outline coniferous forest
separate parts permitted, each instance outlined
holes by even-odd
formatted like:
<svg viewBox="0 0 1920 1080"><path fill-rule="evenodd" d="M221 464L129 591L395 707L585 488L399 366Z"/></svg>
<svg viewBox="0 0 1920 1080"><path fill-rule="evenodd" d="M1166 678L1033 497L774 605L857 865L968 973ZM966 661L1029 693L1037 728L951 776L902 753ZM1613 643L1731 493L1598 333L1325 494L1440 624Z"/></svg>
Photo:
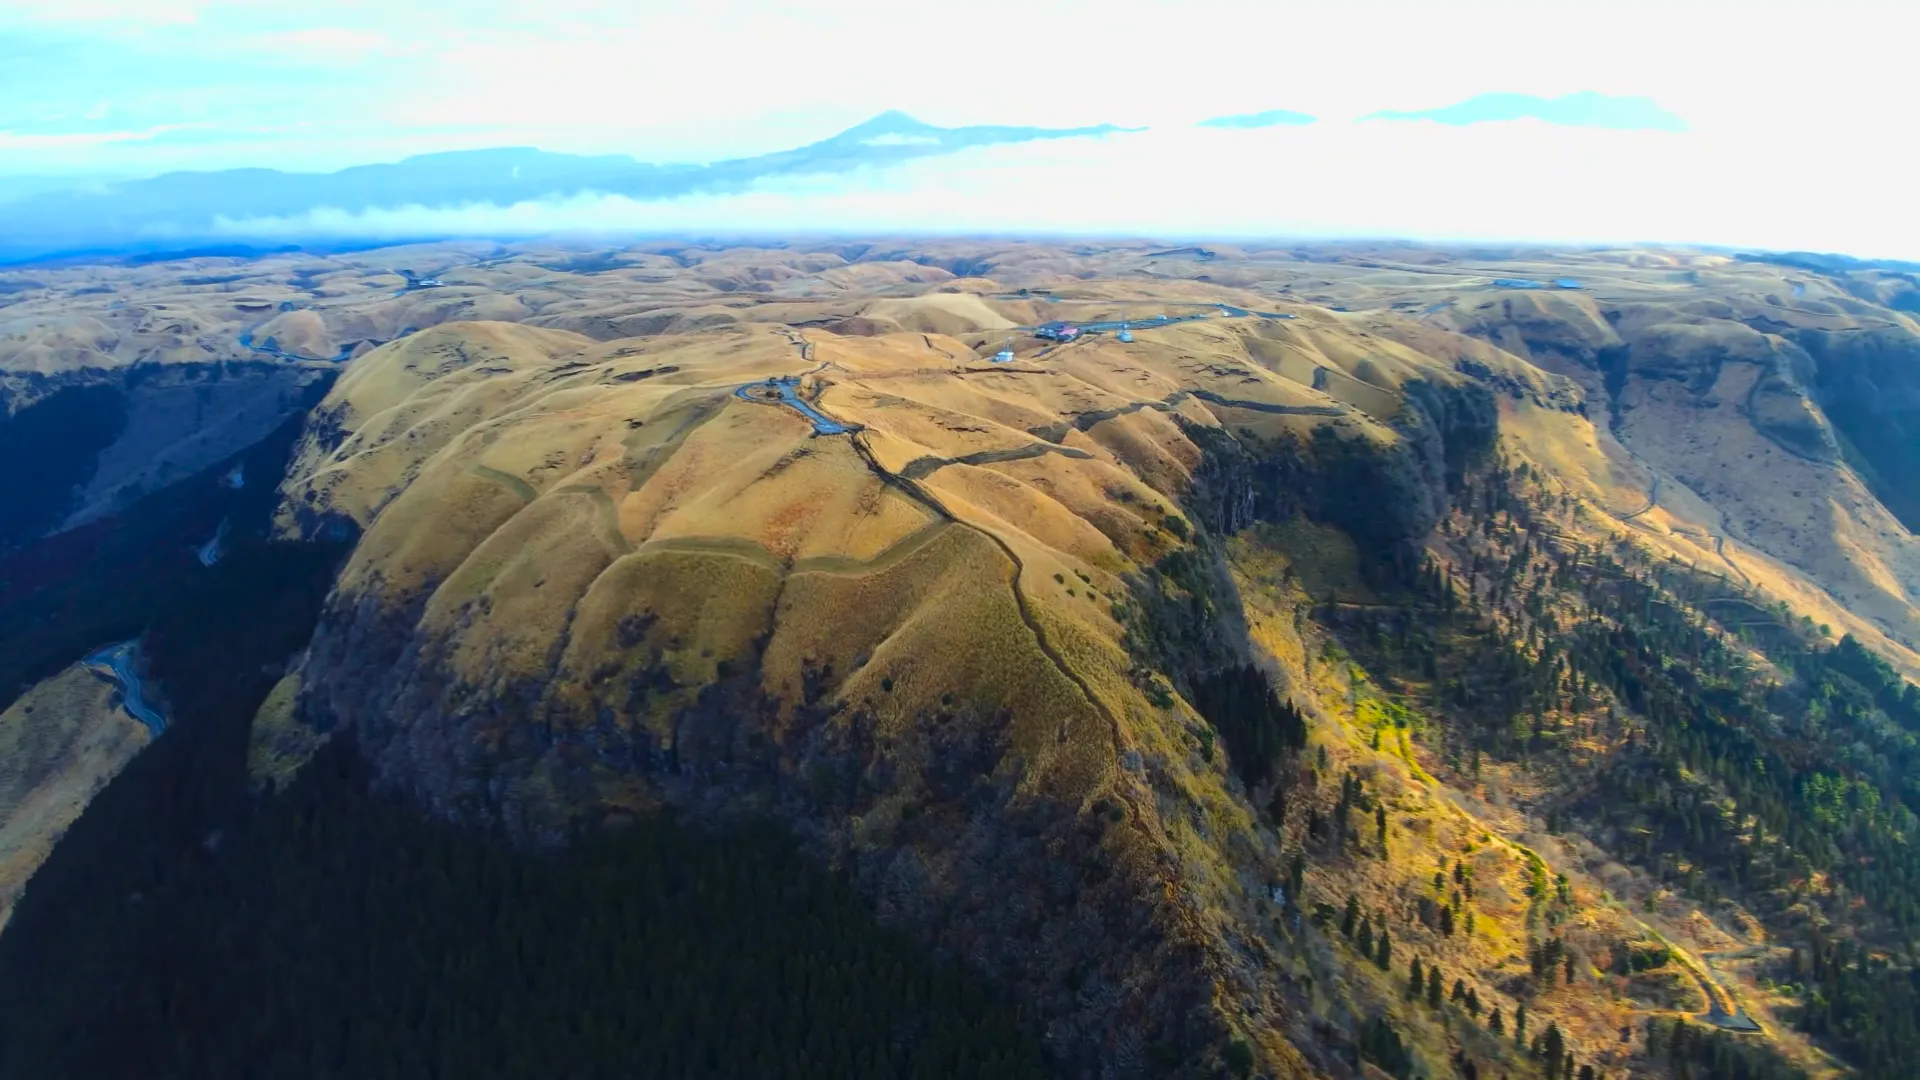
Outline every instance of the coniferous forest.
<svg viewBox="0 0 1920 1080"><path fill-rule="evenodd" d="M1920 691L1857 641L1760 602L1726 573L1652 556L1628 541L1597 547L1569 540L1565 528L1577 512L1522 465L1471 475L1457 494L1461 510L1440 529L1460 558L1452 567L1424 558L1373 562L1369 578L1386 603L1370 606L1324 604L1316 613L1391 690L1447 722L1433 737L1458 776L1477 776L1482 759L1514 762L1557 776L1564 798L1538 809L1551 828L1628 838L1620 855L1697 902L1736 898L1765 922L1793 957L1770 977L1799 993L1798 1024L1873 1080L1913 1077L1920 1058L1920 815ZM1697 1078L1779 1075L1759 1046L1719 1035L1689 1040L1684 1031L1662 1054Z"/></svg>
<svg viewBox="0 0 1920 1080"><path fill-rule="evenodd" d="M1051 1075L1034 1030L981 981L877 923L847 884L805 857L772 825L694 828L664 818L584 831L564 852L540 853L437 822L371 791L355 748L343 737L328 745L283 792L248 794L247 749L251 720L288 661L306 644L344 546L271 543L263 537L270 496L221 508L238 522L232 550L215 568L169 569L162 587L115 590L110 564L86 566L43 588L37 616L0 626L10 643L63 634L67 615L141 637L145 666L170 706L170 727L97 795L34 877L0 940L0 1078L485 1078L628 1077L1015 1078ZM136 549L145 518L108 527L102 550ZM98 629L80 629L75 649L98 643ZM165 561L192 555L158 548Z"/></svg>
<svg viewBox="0 0 1920 1080"><path fill-rule="evenodd" d="M659 819L585 833L563 854L520 852L493 838L424 821L415 810L368 793L353 747L334 741L284 794L141 897L86 966L50 963L42 980L9 981L0 1064L9 1077L630 1077L1011 1078L1048 1076L1037 1042L1004 1003L954 966L937 963L905 939L878 927L848 886L806 861L787 837L767 825L711 833ZM10 933L1 970L12 976L27 949Z"/></svg>

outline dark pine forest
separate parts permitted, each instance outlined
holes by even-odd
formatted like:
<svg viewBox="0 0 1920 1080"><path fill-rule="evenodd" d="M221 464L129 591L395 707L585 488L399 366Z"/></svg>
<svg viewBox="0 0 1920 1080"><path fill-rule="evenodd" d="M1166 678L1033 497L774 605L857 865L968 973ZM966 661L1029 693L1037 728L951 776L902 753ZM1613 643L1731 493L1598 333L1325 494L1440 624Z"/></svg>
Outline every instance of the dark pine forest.
<svg viewBox="0 0 1920 1080"><path fill-rule="evenodd" d="M249 727L260 703L310 635L344 546L273 543L264 537L273 489L219 495L214 471L104 526L81 560L17 559L0 629L0 699L105 641L140 634L148 673L170 704L171 727L98 794L30 883L0 941L0 1078L106 1078L683 1078L1036 1078L1052 1075L1035 1033L1005 1000L966 972L877 923L846 882L802 856L790 838L768 824L701 830L666 819L587 829L562 853L519 850L497 838L435 822L372 791L346 738L330 743L283 792L251 795L246 768ZM225 515L235 522L232 552L211 571L191 563L191 547ZM261 461L249 476L278 476L280 460Z"/></svg>

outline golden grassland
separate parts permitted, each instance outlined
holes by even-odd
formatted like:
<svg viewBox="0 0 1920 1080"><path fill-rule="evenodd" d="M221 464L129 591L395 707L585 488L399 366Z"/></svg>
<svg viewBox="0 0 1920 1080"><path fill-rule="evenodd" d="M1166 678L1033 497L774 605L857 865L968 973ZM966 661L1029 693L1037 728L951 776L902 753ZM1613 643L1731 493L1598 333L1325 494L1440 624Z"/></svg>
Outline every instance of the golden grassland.
<svg viewBox="0 0 1920 1080"><path fill-rule="evenodd" d="M705 686L750 672L776 735L800 725L857 726L892 745L900 778L853 830L858 843L887 845L917 812L927 716L958 714L1005 737L1024 792L1122 809L1131 827L1102 842L1164 892L1189 936L1216 954L1221 1013L1274 1061L1293 1061L1278 1032L1310 1040L1309 1023L1393 1011L1433 1074L1459 1046L1487 1061L1512 1053L1452 1004L1435 1013L1403 1001L1407 959L1418 954L1512 1015L1511 986L1552 905L1526 893L1541 873L1567 876L1566 936L1580 960L1575 985L1536 998L1534 1029L1556 1020L1583 1059L1617 1074L1635 1052L1618 1030L1705 1004L1694 968L1736 940L1671 895L1656 897L1626 869L1548 835L1518 811L1535 779L1498 766L1453 787L1422 741L1425 726L1318 638L1305 609L1313 602L1373 605L1351 539L1305 522L1258 529L1229 543L1255 654L1314 715L1331 776L1356 767L1390 811L1387 855L1309 869L1310 899L1339 905L1352 893L1396 935L1392 971L1354 962L1341 939L1290 934L1263 898L1294 838L1274 835L1178 695L1159 705L1134 677L1114 607L1133 575L1180 545L1179 500L1201 455L1180 424L1224 425L1273 437L1329 425L1380 443L1397 441L1409 384L1496 380L1504 455L1536 465L1579 504L1592 535L1630 533L1651 548L1737 576L1820 621L1883 641L1904 614L1899 537L1860 535L1871 500L1843 468L1801 462L1798 524L1730 527L1758 498L1753 480L1702 481L1689 470L1772 445L1739 411L1776 345L1715 326L1715 308L1607 319L1604 304L1672 302L1702 287L1752 291L1756 271L1720 264L1594 257L1582 293L1490 292L1498 267L1428 271L1247 257L1214 282L1087 277L1136 257L1163 275L1193 270L1176 256L1068 257L1010 245L1004 279L955 278L919 263L850 263L838 252L713 252L697 274L639 249L615 275L629 296L567 301L524 322L451 322L360 357L323 404L288 482L281 527L296 532L341 513L366 530L339 583L343 596L425 597L418 632L441 645L455 677L494 695L543 684L549 721L586 723L608 711L668 747ZM1672 397L1683 385L1629 380L1623 423L1611 429L1593 354L1634 336L1719 355L1706 406ZM1059 346L1015 335L1016 363L988 364L1013 326L1050 318L1123 318L1217 300L1298 317L1140 326L1130 346L1101 335ZM527 781L533 803L650 806L645 783L598 766L585 787L545 766ZM1474 931L1443 938L1406 914L1455 859L1472 870ZM1682 974L1620 980L1602 971L1611 946L1655 934L1683 949ZM800 376L799 393L855 434L819 435L800 411L733 392L773 376ZM1768 997L1731 962L1722 972L1756 1016L1768 1015ZM541 276L510 260L485 272L514 273L537 309ZM298 709L298 683L286 683L262 716ZM299 749L260 750L263 770ZM1833 592L1858 582L1861 611Z"/></svg>
<svg viewBox="0 0 1920 1080"><path fill-rule="evenodd" d="M1145 350L1070 347L1071 360L1027 375L987 368L961 343L924 333L850 338L823 331L731 326L676 338L593 343L542 329L483 324L445 327L369 353L323 404L286 488L283 528L346 514L366 530L339 581L340 594L396 604L424 596L417 628L464 686L499 701L539 686L547 722L590 722L607 711L672 747L676 718L712 683L749 672L775 711L769 732L777 743L791 725L855 726L896 746L914 746L929 715L959 713L998 732L1019 769L1017 791L1082 805L1119 805L1133 827L1102 843L1160 884L1183 935L1216 949L1249 914L1278 854L1190 707L1176 697L1156 705L1136 681L1114 606L1132 574L1184 543L1179 497L1200 455L1175 422L1257 425L1276 416L1249 406L1311 407L1282 421L1382 427L1359 409L1278 374L1244 351L1248 338L1197 325ZM533 804L643 804L647 792L604 768L584 782L537 769L522 793ZM857 433L819 436L798 410L732 393L765 377L805 374L800 392ZM1280 1002L1269 972L1241 959L1222 970L1236 1027L1256 1042L1268 1038L1243 1001ZM911 753L902 752L890 792L854 834L887 843L918 786ZM297 752L271 740L255 754L263 772ZM1338 340L1338 324L1313 331L1321 344Z"/></svg>
<svg viewBox="0 0 1920 1080"><path fill-rule="evenodd" d="M1055 636L1025 626L1020 634L1102 641L1094 669L1114 676L1107 712L1126 704L1125 663L1110 606L1123 574L1179 545L1166 523L1198 454L1170 418L1253 427L1275 414L1221 402L1309 410L1280 418L1295 427L1339 421L1392 437L1362 410L1276 373L1246 351L1249 337L1202 323L1153 331L1165 340L1127 351L1110 343L1066 348L1061 361L1031 375L986 368L958 341L922 333L862 338L770 327L730 327L671 339L595 342L553 331L486 322L445 327L378 350L355 364L322 406L288 487L282 526L317 512L348 515L367 530L340 583L343 591L431 592L422 628L451 643L455 666L480 684L500 687L548 669L547 643L563 636L580 648L579 607L617 563L665 545L753 562L787 579L774 621L844 636L846 628L825 599L820 613L800 607L807 564L840 561L844 580L941 519L992 539L1003 561L1017 559L1021 620L1056 624ZM818 437L798 410L733 396L734 388L763 377L806 374L801 391L858 434ZM1301 352L1352 352L1341 323L1278 330ZM1014 591L1012 567L992 571L970 559L971 571L938 571L977 590ZM1414 370L1412 353L1383 361L1367 391L1385 396ZM914 608L877 621L866 607L875 632L914 624ZM842 656L839 677L854 678L854 655ZM1461 378L1434 366L1428 379Z"/></svg>
<svg viewBox="0 0 1920 1080"><path fill-rule="evenodd" d="M1019 429L1028 413L1084 414L1103 391L1125 402L1195 389L1265 401L1348 405L1354 430L1382 438L1406 378L1445 379L1463 361L1536 393L1585 394L1592 433L1554 413L1533 427L1564 455L1595 433L1607 491L1663 479L1660 504L1635 520L1734 564L1760 587L1824 622L1863 633L1918 671L1920 547L1841 463L1797 458L1762 428L1819 431L1826 422L1804 388L1811 360L1783 334L1812 332L1903 347L1920 337L1920 324L1898 306L1900 281L1869 271L1829 275L1681 249L1465 252L1397 243L1164 247L1141 241L1079 246L959 239L814 242L773 249L655 243L613 247L550 242L425 244L341 254L24 268L0 272L11 302L0 318L0 373L20 405L55 384L15 380L27 372L97 378L134 364L190 364L249 358L235 340L243 329L315 356L400 338L416 362L349 367L346 422L364 446L338 506L358 498L363 519L406 483L419 454L387 443L444 440L528 387L500 379L499 366L545 370L562 354L589 362L679 354L686 334L814 334L838 368L893 382L943 385L932 394L871 385L871 400L831 369L820 374L828 396L867 423L910 424L887 393L914 399L925 418L943 410ZM1135 346L1100 337L1052 349L1019 335L1020 369L971 375L999 405L966 397L943 374L960 360L979 365L1018 327L1050 319L1141 318ZM1193 314L1221 302L1294 319L1214 319L1168 331L1143 323L1156 314ZM1606 351L1632 349L1619 401L1605 385ZM1150 459L1169 439L1129 452L1163 490L1179 478ZM1245 413L1234 418L1267 433L1309 426L1298 418ZM1506 289L1494 280L1567 278L1579 289ZM445 289L403 290L401 266L447 281ZM1178 412L1202 423L1208 408L1188 400ZM474 329L486 320L522 324L519 331ZM990 426L979 441L999 446L1007 435ZM963 453L960 431L936 440ZM816 362L795 349L793 374ZM698 379L680 379L668 392L688 393ZM457 342L432 329L458 322ZM757 352L746 365L773 374ZM1765 375L1769 393L1748 392Z"/></svg>
<svg viewBox="0 0 1920 1080"><path fill-rule="evenodd" d="M82 665L74 665L27 690L0 715L0 929L32 874L91 799L150 739L146 727L118 706L112 685Z"/></svg>

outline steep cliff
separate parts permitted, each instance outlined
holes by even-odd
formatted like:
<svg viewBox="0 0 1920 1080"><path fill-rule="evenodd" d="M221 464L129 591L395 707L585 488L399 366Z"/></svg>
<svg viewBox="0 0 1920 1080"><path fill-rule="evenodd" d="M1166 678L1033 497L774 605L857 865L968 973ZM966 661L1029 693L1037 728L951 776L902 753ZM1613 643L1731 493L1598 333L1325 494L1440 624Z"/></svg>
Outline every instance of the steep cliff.
<svg viewBox="0 0 1920 1080"><path fill-rule="evenodd" d="M666 803L707 815L768 812L790 824L819 856L847 867L882 912L1037 1002L1057 1053L1084 1075L1142 1076L1175 1064L1197 1075L1238 1039L1281 1074L1302 1068L1269 1019L1287 1009L1252 918L1278 855L1204 718L1177 692L1253 654L1225 594L1212 630L1178 564L1196 558L1223 581L1214 531L1238 527L1231 505L1284 498L1386 543L1413 544L1441 514L1449 475L1492 440L1491 392L1405 347L1371 343L1337 319L1305 313L1296 321L1189 326L1134 343L1091 340L1008 365L985 364L965 342L930 334L849 337L760 326L610 342L501 324L460 324L421 333L360 359L317 410L287 488L282 526L303 534L362 532L300 672L293 718L320 731L350 726L383 780L449 819L500 824L530 843L557 838L571 821ZM1136 612L1170 607L1204 646L1142 649ZM1303 383L1262 355L1312 358Z"/></svg>

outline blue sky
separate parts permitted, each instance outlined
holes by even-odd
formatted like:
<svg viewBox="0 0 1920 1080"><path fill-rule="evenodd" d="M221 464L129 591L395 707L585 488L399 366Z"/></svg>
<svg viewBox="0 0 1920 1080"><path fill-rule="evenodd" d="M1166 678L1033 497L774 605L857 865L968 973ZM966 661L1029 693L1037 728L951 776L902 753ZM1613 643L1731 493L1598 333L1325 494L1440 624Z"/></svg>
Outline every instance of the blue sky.
<svg viewBox="0 0 1920 1080"><path fill-rule="evenodd" d="M1648 96L1702 129L1828 120L1834 103L1892 120L1914 18L1900 5L1688 2L1540 3L1294 3L837 0L833 3L459 0L430 4L369 0L8 0L0 6L0 174L252 165L327 168L446 147L534 143L548 149L632 153L645 159L701 159L773 149L820 136L891 107L936 123L1170 124L1283 108L1338 122L1382 110L1429 110L1493 90L1552 96L1581 91Z"/></svg>
<svg viewBox="0 0 1920 1080"><path fill-rule="evenodd" d="M1303 185L1292 197L1324 199L1325 220L1387 230L1408 221L1435 234L1455 225L1423 194L1412 214L1357 203L1356 184L1376 201L1423 188L1578 189L1602 201L1609 190L1572 167L1615 175L1622 199L1688 192L1717 206L1609 206L1591 225L1512 195L1514 217L1565 238L1647 224L1626 239L1739 240L1740 221L1770 215L1768 233L1836 237L1835 248L1920 244L1914 213L1879 200L1903 198L1910 124L1907 52L1917 25L1912 3L1680 0L1267 3L1028 0L839 0L835 3L445 0L435 5L376 0L0 0L0 195L27 176L127 177L183 168L329 169L434 150L509 145L675 161L711 160L801 145L893 107L935 124L1151 125L1128 149L1062 147L967 154L946 173L931 165L868 182L865 196L912 200L902 184L930 185L928 206L964 204L967 186L994 188L990 169L1035 170L1037 191L1099 181L1110 216L1176 221L1182 173L1192 183L1205 158L1167 164L1170 153L1206 154ZM1459 126L1446 108L1487 93L1644 97L1685 131L1627 132L1522 120ZM1243 142L1187 142L1199 120L1274 110L1311 114L1317 123L1245 132ZM1012 218L1046 219L1049 209L1015 187ZM1684 235L1698 210L1719 214L1706 235ZM779 190L767 198L840 197L846 192ZM1136 181L1113 166L1152 155ZM1459 219L1498 222L1499 207L1489 204Z"/></svg>

